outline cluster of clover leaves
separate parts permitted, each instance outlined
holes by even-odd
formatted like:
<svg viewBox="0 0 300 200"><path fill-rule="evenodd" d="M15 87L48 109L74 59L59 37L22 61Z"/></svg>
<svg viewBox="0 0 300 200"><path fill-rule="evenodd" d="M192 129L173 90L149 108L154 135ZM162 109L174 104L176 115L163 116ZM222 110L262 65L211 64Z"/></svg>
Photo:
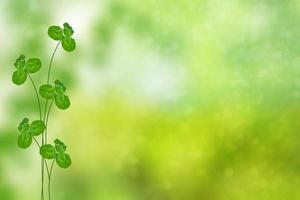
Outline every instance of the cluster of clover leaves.
<svg viewBox="0 0 300 200"><path fill-rule="evenodd" d="M37 58L29 58L27 61L25 55L20 55L16 60L14 64L16 69L13 73L12 78L12 82L17 85L21 85L26 82L27 78L29 78L34 88L39 109L39 119L35 120L30 123L30 120L26 117L21 121L18 128L19 132L17 140L17 144L20 148L25 149L29 147L33 140L38 145L41 158L42 185L41 194L41 199L44 199L44 169L45 165L48 179L48 198L51 199L50 190L50 183L54 161L60 168L69 168L72 162L70 157L66 152L67 147L61 140L55 139L53 145L48 142L47 128L49 115L53 102L54 102L59 109L65 110L70 106L70 102L69 98L66 94L66 86L60 81L55 79L54 84L49 84L52 64L56 52L61 43L63 49L69 52L75 50L76 46L75 40L71 37L74 33L73 28L68 23L64 23L62 28L59 26L50 26L48 29L48 33L49 37L59 42L58 43L52 55L48 69L47 82L43 84L37 89L36 85L31 76L40 70L42 66L41 60ZM45 98L45 102L42 106L40 97ZM47 160L53 161L50 166ZM44 106L44 113L41 107ZM37 137L41 135L41 139Z"/></svg>

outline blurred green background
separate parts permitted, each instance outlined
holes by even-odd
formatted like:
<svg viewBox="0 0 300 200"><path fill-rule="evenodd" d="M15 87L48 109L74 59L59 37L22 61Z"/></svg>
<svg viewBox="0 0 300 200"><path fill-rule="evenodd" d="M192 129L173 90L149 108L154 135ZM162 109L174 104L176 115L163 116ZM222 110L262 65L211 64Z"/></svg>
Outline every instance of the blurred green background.
<svg viewBox="0 0 300 200"><path fill-rule="evenodd" d="M53 65L52 81L59 79L65 80L72 105L66 112L54 108L49 123L50 141L57 137L65 141L74 163L69 170L54 169L53 200L227 200L295 200L300 199L300 58L300 2L296 0L283 1L275 0L175 0L125 0L121 1L109 0L48 1L28 0L1 0L0 6L0 200L30 200L39 199L40 185L40 166L38 151L34 145L25 151L18 148L16 144L18 123L25 117L38 118L37 106L32 87L28 81L23 87L16 87L11 81L14 60L21 54L42 59L44 69L33 77L40 85L46 81L46 70L56 43L46 36L48 26L68 22L74 27L77 50L71 54L59 49Z"/></svg>

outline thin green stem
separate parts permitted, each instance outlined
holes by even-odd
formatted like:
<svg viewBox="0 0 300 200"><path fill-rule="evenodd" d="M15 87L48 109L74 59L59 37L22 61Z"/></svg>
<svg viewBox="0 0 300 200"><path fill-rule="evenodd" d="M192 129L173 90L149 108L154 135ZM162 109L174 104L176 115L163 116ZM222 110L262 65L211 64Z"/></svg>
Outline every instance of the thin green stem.
<svg viewBox="0 0 300 200"><path fill-rule="evenodd" d="M41 166L42 178L41 193L41 199L44 200L44 160L42 157L41 162Z"/></svg>
<svg viewBox="0 0 300 200"><path fill-rule="evenodd" d="M60 41L59 41L56 46L53 52L51 57L49 66L48 70L47 79L47 84L49 84L51 72L53 60L56 52L60 44ZM48 104L48 100L45 101L44 116L44 121L46 120L46 116ZM45 139L47 144L47 136L46 134L43 134L43 139L42 137L43 142ZM47 132L47 125L46 128L45 133Z"/></svg>
<svg viewBox="0 0 300 200"><path fill-rule="evenodd" d="M46 115L45 123L46 127L45 134L45 141L47 144L47 139L48 127L47 129L48 125L48 121L50 112L54 101L54 99L53 99L50 104L49 109L48 107L48 111Z"/></svg>
<svg viewBox="0 0 300 200"><path fill-rule="evenodd" d="M28 77L29 77L32 84L34 88L37 99L38 104L39 108L40 121L41 119L42 121L42 115L41 106L40 99L38 93L37 88L32 78L29 73L27 73Z"/></svg>
<svg viewBox="0 0 300 200"><path fill-rule="evenodd" d="M46 120L47 111L48 105L48 100L46 100L45 103L44 114L43 119L44 123ZM42 140L47 144L48 143L44 141L46 141L47 125L46 123L44 124L46 125L45 132L44 131L43 136Z"/></svg>
<svg viewBox="0 0 300 200"><path fill-rule="evenodd" d="M52 67L53 60L56 52L60 44L60 41L59 41L54 50L51 57L49 66L48 70L47 79L47 84L49 84L51 71ZM48 122L49 113L52 106L53 100L49 108L48 113L47 112L48 104L48 100L46 100L45 103L44 114L43 119L45 123L46 118L47 116L47 120ZM42 144L47 144L47 123L44 124L46 124L45 132L42 135ZM46 167L48 176L49 182L50 180L50 173L49 168L46 161L44 160L42 163L42 169L44 169L44 164ZM44 172L43 170L42 179L43 181L42 186L44 183ZM50 190L48 190L49 200L50 200ZM43 188L43 186L41 187ZM41 190L43 191L43 189ZM48 186L49 188L49 185Z"/></svg>
<svg viewBox="0 0 300 200"><path fill-rule="evenodd" d="M37 88L32 78L28 72L27 74L32 84L33 85L37 100L39 109L40 120L42 120L42 113L40 99L38 93ZM44 169L43 164L44 160L41 156L41 177L42 175L41 179L42 183L41 190L41 200L44 200ZM33 138L34 140L40 149L40 144L38 142L35 138L34 136Z"/></svg>
<svg viewBox="0 0 300 200"><path fill-rule="evenodd" d="M33 138L35 142L38 146L40 149L40 145L34 136L31 138Z"/></svg>
<svg viewBox="0 0 300 200"><path fill-rule="evenodd" d="M48 176L48 194L49 200L51 200L51 177L53 169L54 161L56 160L53 159L51 166L49 175Z"/></svg>
<svg viewBox="0 0 300 200"><path fill-rule="evenodd" d="M50 172L48 164L46 160L43 162L45 162L46 170L48 177L50 174Z"/></svg>
<svg viewBox="0 0 300 200"><path fill-rule="evenodd" d="M46 167L48 176L48 194L49 200L51 200L51 187L50 189L51 185L50 187L52 169L53 167L54 159L51 166L51 167L50 171L46 161L45 162ZM54 100L52 100L49 106L48 112L47 112L45 120L46 127L45 132L45 141L47 144L47 140L48 122L49 116Z"/></svg>
<svg viewBox="0 0 300 200"><path fill-rule="evenodd" d="M60 44L60 41L59 41L51 57L50 63L48 71L47 82L48 85L49 83L50 77L52 65L53 60L56 52Z"/></svg>

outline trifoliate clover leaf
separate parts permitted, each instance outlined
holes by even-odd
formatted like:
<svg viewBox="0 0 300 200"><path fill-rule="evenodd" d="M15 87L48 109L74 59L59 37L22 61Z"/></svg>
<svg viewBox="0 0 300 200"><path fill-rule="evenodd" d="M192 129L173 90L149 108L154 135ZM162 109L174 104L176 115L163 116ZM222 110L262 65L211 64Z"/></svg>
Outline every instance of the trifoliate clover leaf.
<svg viewBox="0 0 300 200"><path fill-rule="evenodd" d="M25 64L25 56L24 55L20 55L16 60L14 64L14 65L17 69L24 68Z"/></svg>
<svg viewBox="0 0 300 200"><path fill-rule="evenodd" d="M53 99L55 96L55 89L52 85L48 84L43 84L45 85L41 85L39 89L39 94L46 99Z"/></svg>
<svg viewBox="0 0 300 200"><path fill-rule="evenodd" d="M20 123L18 127L19 132L22 133L28 133L29 129L29 119L28 118L24 118Z"/></svg>
<svg viewBox="0 0 300 200"><path fill-rule="evenodd" d="M67 23L65 23L63 24L64 28L63 29L64 35L68 36L72 36L74 32L73 28Z"/></svg>
<svg viewBox="0 0 300 200"><path fill-rule="evenodd" d="M63 94L57 94L55 98L55 103L57 106L59 108L63 110L67 109L70 105L70 102L69 97Z"/></svg>
<svg viewBox="0 0 300 200"><path fill-rule="evenodd" d="M66 150L66 146L63 142L58 139L56 139L54 140L56 151L59 153L64 153Z"/></svg>
<svg viewBox="0 0 300 200"><path fill-rule="evenodd" d="M45 123L41 120L35 120L37 121L33 121L30 125L30 133L35 136L41 135L40 134L44 131L46 127Z"/></svg>
<svg viewBox="0 0 300 200"><path fill-rule="evenodd" d="M56 155L55 147L49 144L45 144L47 145L42 145L40 148L40 155L44 158L49 159L53 159L57 156Z"/></svg>
<svg viewBox="0 0 300 200"><path fill-rule="evenodd" d="M60 94L64 94L64 93L66 90L66 88L62 82L58 80L57 80L53 83L55 83L55 88L56 92Z"/></svg>
<svg viewBox="0 0 300 200"><path fill-rule="evenodd" d="M21 85L25 82L27 78L27 74L24 68L21 68L17 69L17 70L13 72L12 81L14 83L17 85Z"/></svg>
<svg viewBox="0 0 300 200"><path fill-rule="evenodd" d="M63 30L58 26L50 26L48 29L48 33L49 37L53 39L58 41L61 40L62 40L63 36Z"/></svg>
<svg viewBox="0 0 300 200"><path fill-rule="evenodd" d="M63 49L67 51L68 52L70 52L76 49L76 43L74 39L69 36L64 36L62 40L62 45Z"/></svg>
<svg viewBox="0 0 300 200"><path fill-rule="evenodd" d="M17 141L17 145L21 148L25 149L29 147L30 146L32 142L32 138L30 134L27 132L28 133L23 133L19 135Z"/></svg>
<svg viewBox="0 0 300 200"><path fill-rule="evenodd" d="M40 59L36 58L30 58L26 63L26 71L29 73L34 73L38 71L41 67L41 63Z"/></svg>
<svg viewBox="0 0 300 200"><path fill-rule="evenodd" d="M70 156L68 154L62 153L58 153L56 156L56 162L58 166L62 168L66 168L70 167L72 162Z"/></svg>

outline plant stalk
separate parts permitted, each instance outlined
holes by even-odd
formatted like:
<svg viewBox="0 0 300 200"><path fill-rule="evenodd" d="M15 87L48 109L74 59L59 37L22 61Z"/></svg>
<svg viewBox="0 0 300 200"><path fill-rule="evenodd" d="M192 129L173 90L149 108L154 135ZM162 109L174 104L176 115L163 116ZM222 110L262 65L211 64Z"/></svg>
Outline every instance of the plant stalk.
<svg viewBox="0 0 300 200"><path fill-rule="evenodd" d="M48 122L49 113L52 106L53 100L50 106L47 114L48 102L48 100L46 100L45 103L44 114L43 118L46 126L44 133L42 135L42 144L47 144L47 138L48 140L47 131L47 125L48 125L46 121L46 116ZM44 185L44 165L46 165L47 172L49 181L48 184L48 194L49 200L50 200L51 196L49 188L50 186L50 172L46 161L43 158L42 167L42 172L43 170L42 177L42 185ZM49 66L48 70L47 79L47 84L49 84L51 71L52 67L53 60L56 52L60 44L60 41L59 41L54 50L51 57ZM42 187L43 189L43 186Z"/></svg>
<svg viewBox="0 0 300 200"><path fill-rule="evenodd" d="M37 88L32 78L28 72L27 74L28 76L34 88L34 89L37 99L39 110L40 121L41 119L42 121L42 113L40 99L38 93ZM44 160L41 156L41 174L42 178L41 182L42 180L41 191L41 200L44 200L44 169L43 164ZM40 145L37 140L33 137L34 140L40 149ZM43 140L42 143L43 145Z"/></svg>

